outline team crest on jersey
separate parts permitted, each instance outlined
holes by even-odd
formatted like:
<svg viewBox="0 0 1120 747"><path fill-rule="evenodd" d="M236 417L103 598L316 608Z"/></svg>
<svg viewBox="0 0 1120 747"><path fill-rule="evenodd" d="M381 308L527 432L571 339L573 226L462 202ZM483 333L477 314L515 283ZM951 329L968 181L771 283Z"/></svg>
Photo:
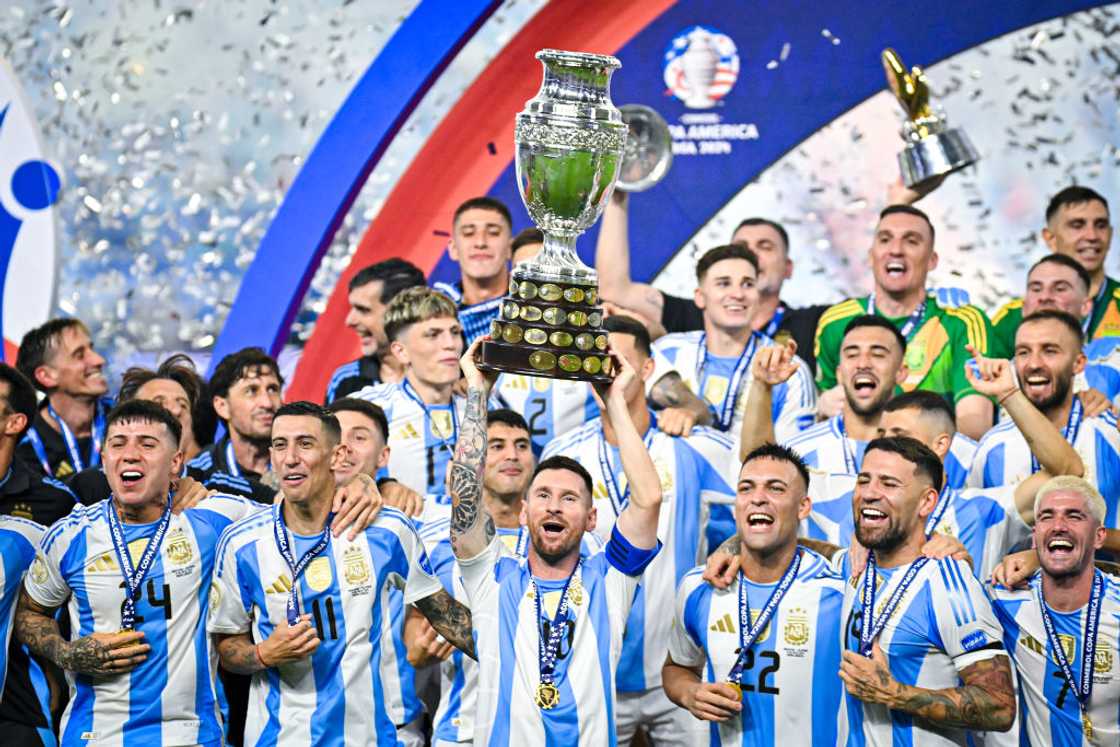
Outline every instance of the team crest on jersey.
<svg viewBox="0 0 1120 747"><path fill-rule="evenodd" d="M784 639L787 644L793 646L803 646L808 643L810 636L810 632L809 619L805 610L800 608L794 608L789 615L784 630Z"/></svg>
<svg viewBox="0 0 1120 747"><path fill-rule="evenodd" d="M23 502L18 502L13 505L11 512L12 516L29 520L33 520L34 518L32 511L32 507L28 504Z"/></svg>
<svg viewBox="0 0 1120 747"><path fill-rule="evenodd" d="M46 565L40 556L36 556L31 565L29 570L29 574L33 582L40 585L48 582L48 573Z"/></svg>
<svg viewBox="0 0 1120 747"><path fill-rule="evenodd" d="M728 378L720 376L709 376L704 387L703 398L711 404L720 405L723 401L728 389Z"/></svg>
<svg viewBox="0 0 1120 747"><path fill-rule="evenodd" d="M661 460L655 460L654 464L663 493L671 493L674 489L674 482L673 475L667 464Z"/></svg>
<svg viewBox="0 0 1120 747"><path fill-rule="evenodd" d="M584 596L584 592L579 576L574 576L571 580L568 592L569 600L572 605L579 606L583 604Z"/></svg>
<svg viewBox="0 0 1120 747"><path fill-rule="evenodd" d="M343 559L344 569L344 576L347 582L353 586L357 586L365 584L369 581L370 575L370 569L363 553L359 547L355 546L350 546L344 553Z"/></svg>
<svg viewBox="0 0 1120 747"><path fill-rule="evenodd" d="M314 559L308 566L305 572L305 577L310 588L315 591L320 592L324 591L330 586L332 579L332 573L329 559L321 556Z"/></svg>
<svg viewBox="0 0 1120 747"><path fill-rule="evenodd" d="M181 528L178 528L167 535L167 546L166 550L168 558L172 564L179 566L183 566L189 563L193 560L193 550L190 541Z"/></svg>
<svg viewBox="0 0 1120 747"><path fill-rule="evenodd" d="M1111 672L1113 665L1113 653L1111 647L1107 642L1099 641L1094 656L1094 671L1099 674L1103 674Z"/></svg>

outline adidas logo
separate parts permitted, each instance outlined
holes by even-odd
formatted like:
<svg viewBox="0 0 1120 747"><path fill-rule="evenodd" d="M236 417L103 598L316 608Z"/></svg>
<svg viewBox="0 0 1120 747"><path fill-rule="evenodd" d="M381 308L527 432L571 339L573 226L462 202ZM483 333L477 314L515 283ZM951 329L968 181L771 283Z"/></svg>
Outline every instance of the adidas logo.
<svg viewBox="0 0 1120 747"><path fill-rule="evenodd" d="M737 632L733 618L729 613L725 613L715 624L711 625L709 629L712 631L724 633L735 633Z"/></svg>
<svg viewBox="0 0 1120 747"><path fill-rule="evenodd" d="M266 593L279 594L286 594L290 592L292 588L292 583L286 574L282 574L270 585L266 589Z"/></svg>

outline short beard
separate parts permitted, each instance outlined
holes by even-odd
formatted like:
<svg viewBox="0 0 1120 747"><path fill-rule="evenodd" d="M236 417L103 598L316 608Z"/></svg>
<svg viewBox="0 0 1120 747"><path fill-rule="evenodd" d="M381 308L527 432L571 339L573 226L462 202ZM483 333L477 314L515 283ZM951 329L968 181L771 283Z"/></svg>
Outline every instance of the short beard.
<svg viewBox="0 0 1120 747"><path fill-rule="evenodd" d="M856 537L860 544L868 549L884 553L888 553L902 546L906 541L908 536L901 526L892 523L878 539L872 541L863 534L860 523L856 521L855 530Z"/></svg>
<svg viewBox="0 0 1120 747"><path fill-rule="evenodd" d="M865 418L871 416L881 414L887 402L893 395L893 388L883 387L880 391L879 396L866 405L857 404L849 394L845 390L845 398L848 405L855 414Z"/></svg>
<svg viewBox="0 0 1120 747"><path fill-rule="evenodd" d="M551 566L555 566L559 565L573 554L579 554L581 543L581 538L577 537L575 540L553 552L547 552L543 550L533 536L533 545L538 556L547 564Z"/></svg>
<svg viewBox="0 0 1120 747"><path fill-rule="evenodd" d="M1055 377L1052 394L1040 401L1031 400L1038 409L1046 415L1061 407L1065 402L1072 388L1072 375L1063 374ZM1021 389L1024 387L1021 383Z"/></svg>

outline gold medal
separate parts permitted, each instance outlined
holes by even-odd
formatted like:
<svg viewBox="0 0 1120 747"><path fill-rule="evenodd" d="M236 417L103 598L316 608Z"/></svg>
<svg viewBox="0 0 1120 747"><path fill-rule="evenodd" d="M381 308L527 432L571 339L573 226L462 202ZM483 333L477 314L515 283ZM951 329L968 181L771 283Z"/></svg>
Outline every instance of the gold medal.
<svg viewBox="0 0 1120 747"><path fill-rule="evenodd" d="M536 702L539 707L544 710L549 710L555 707L559 703L560 695L558 688L552 683L539 682L536 692Z"/></svg>
<svg viewBox="0 0 1120 747"><path fill-rule="evenodd" d="M737 700L742 701L743 693L742 686L738 683L729 680L723 683L725 685L735 691L736 697Z"/></svg>
<svg viewBox="0 0 1120 747"><path fill-rule="evenodd" d="M1086 711L1082 709L1081 720L1083 732L1086 739L1091 742L1093 738L1093 725Z"/></svg>

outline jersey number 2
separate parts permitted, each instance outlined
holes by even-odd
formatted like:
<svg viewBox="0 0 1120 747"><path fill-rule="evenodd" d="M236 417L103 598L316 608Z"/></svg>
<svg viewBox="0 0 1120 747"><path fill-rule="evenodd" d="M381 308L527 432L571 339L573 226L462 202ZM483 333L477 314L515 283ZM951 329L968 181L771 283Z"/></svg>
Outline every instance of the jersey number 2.
<svg viewBox="0 0 1120 747"><path fill-rule="evenodd" d="M763 651L758 653L758 658L767 660L771 663L759 671L757 683L757 690L761 693L775 695L779 694L779 688L775 687L768 683L767 678L778 671L781 663L779 653L775 651ZM752 670L755 664L755 653L753 648L747 650L744 672ZM751 692L755 690L755 686L743 680L741 684L744 692Z"/></svg>
<svg viewBox="0 0 1120 747"><path fill-rule="evenodd" d="M169 621L172 617L172 604L171 599L170 586L166 583L162 585L162 597L157 596L155 583L152 579L148 579L146 586L146 593L148 604L155 608L162 608L164 612L164 618ZM138 625L144 622L144 617L137 613L134 617L134 623ZM139 591L134 598L134 602L138 601L143 595L143 591ZM124 603L122 600L121 609L121 615L124 616ZM119 588L126 589L126 584L122 581Z"/></svg>

